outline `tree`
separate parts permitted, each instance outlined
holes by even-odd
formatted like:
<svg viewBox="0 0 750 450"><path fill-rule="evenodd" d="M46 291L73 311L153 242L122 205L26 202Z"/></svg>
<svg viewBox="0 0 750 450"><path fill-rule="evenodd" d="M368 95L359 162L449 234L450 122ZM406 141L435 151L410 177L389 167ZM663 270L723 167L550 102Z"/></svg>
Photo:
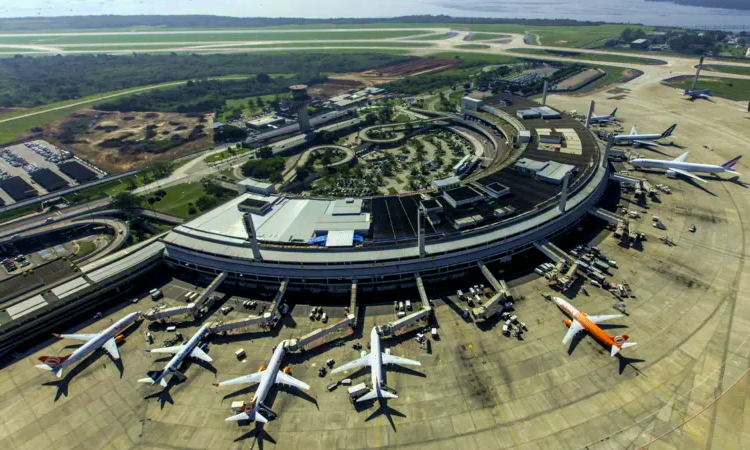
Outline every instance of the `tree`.
<svg viewBox="0 0 750 450"><path fill-rule="evenodd" d="M156 179L163 178L168 176L172 173L174 165L172 162L162 161L158 161L151 164L148 170Z"/></svg>
<svg viewBox="0 0 750 450"><path fill-rule="evenodd" d="M199 210L204 211L211 209L218 205L220 201L217 197L210 195L205 195L198 198L196 202L196 205Z"/></svg>
<svg viewBox="0 0 750 450"><path fill-rule="evenodd" d="M265 105L264 101L263 101L262 97L257 97L256 100L256 104L258 108L263 109Z"/></svg>
<svg viewBox="0 0 750 450"><path fill-rule="evenodd" d="M117 209L133 209L138 208L142 206L143 198L136 195L128 191L124 191L117 194L111 198L110 205Z"/></svg>
<svg viewBox="0 0 750 450"><path fill-rule="evenodd" d="M259 158L269 158L273 156L273 152L271 147L269 146L265 146L258 149L257 154Z"/></svg>
<svg viewBox="0 0 750 450"><path fill-rule="evenodd" d="M256 80L261 83L267 83L271 82L271 78L268 74L264 73L260 73L256 75Z"/></svg>

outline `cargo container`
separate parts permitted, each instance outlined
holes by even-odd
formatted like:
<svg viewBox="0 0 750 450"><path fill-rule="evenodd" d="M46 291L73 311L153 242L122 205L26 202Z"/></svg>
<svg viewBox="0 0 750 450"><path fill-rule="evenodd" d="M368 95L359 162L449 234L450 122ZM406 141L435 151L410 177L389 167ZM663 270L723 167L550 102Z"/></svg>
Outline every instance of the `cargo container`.
<svg viewBox="0 0 750 450"><path fill-rule="evenodd" d="M233 412L240 413L244 411L246 405L244 401L236 401L231 403L231 408Z"/></svg>
<svg viewBox="0 0 750 450"><path fill-rule="evenodd" d="M368 389L364 382L359 384L355 385L348 388L348 392L350 397L355 398L360 396L368 392Z"/></svg>
<svg viewBox="0 0 750 450"><path fill-rule="evenodd" d="M235 352L235 355L237 359L241 359L245 357L246 355L245 351L244 349L240 349Z"/></svg>

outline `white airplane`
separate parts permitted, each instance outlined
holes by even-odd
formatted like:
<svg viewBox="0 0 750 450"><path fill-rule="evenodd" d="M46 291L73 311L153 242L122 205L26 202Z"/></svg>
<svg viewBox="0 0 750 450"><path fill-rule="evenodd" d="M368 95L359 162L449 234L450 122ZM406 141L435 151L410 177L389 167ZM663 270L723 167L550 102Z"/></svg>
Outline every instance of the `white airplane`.
<svg viewBox="0 0 750 450"><path fill-rule="evenodd" d="M282 384L296 387L303 390L309 391L310 387L309 385L286 374L280 369L281 361L286 351L286 340L276 347L270 362L268 368L261 367L258 372L245 376L214 384L214 386L220 387L230 385L246 383L260 383L250 403L245 406L245 410L239 414L225 419L227 421L235 421L248 420L266 423L269 419L260 413L264 413L275 418L276 414L267 407L263 403L271 387L275 384Z"/></svg>
<svg viewBox="0 0 750 450"><path fill-rule="evenodd" d="M371 332L371 353L369 354L363 351L361 358L343 365L331 371L331 374L336 374L348 370L352 370L367 366L371 366L371 378L373 389L369 392L356 401L361 402L381 398L399 398L383 383L382 364L395 364L404 365L421 366L421 362L386 354L381 352L380 341L380 337L375 326Z"/></svg>
<svg viewBox="0 0 750 450"><path fill-rule="evenodd" d="M615 116L618 108L615 108L612 113L605 115L597 116L592 114L589 118L588 123L602 123L611 122L617 119L616 118Z"/></svg>
<svg viewBox="0 0 750 450"><path fill-rule="evenodd" d="M620 144L629 142L636 146L640 145L664 147L652 141L654 141L671 136L676 127L675 123L664 132L660 134L638 134L635 126L633 126L630 135L618 135L614 136L614 144Z"/></svg>
<svg viewBox="0 0 750 450"><path fill-rule="evenodd" d="M97 349L102 348L108 352L114 360L121 358L120 357L117 345L125 339L119 334L140 316L141 312L134 312L126 316L100 333L86 334L52 334L56 337L87 341L85 344L78 348L71 354L63 356L41 356L37 359L44 363L35 367L53 372L58 378L62 377L63 369L80 360L87 355Z"/></svg>
<svg viewBox="0 0 750 450"><path fill-rule="evenodd" d="M696 86L702 66L704 60L704 56L701 56L693 82L691 88L685 90L683 95L690 96L690 100L695 100L700 98L708 100L711 98L709 89L696 89Z"/></svg>
<svg viewBox="0 0 750 450"><path fill-rule="evenodd" d="M679 174L699 181L703 183L708 183L707 181L691 173L691 172L706 173L731 173L735 175L741 175L733 168L741 158L742 154L720 165L689 163L685 161L689 152L685 152L675 159L670 161L638 158L630 161L634 167L657 168L667 169L666 175L671 178L675 178Z"/></svg>
<svg viewBox="0 0 750 450"><path fill-rule="evenodd" d="M710 89L702 89L698 90L694 89L685 90L683 95L692 97L689 100L701 99L710 100L711 98L710 93Z"/></svg>
<svg viewBox="0 0 750 450"><path fill-rule="evenodd" d="M208 362L212 362L211 358L197 346L200 340L208 334L208 326L204 324L198 331L188 342L183 345L149 350L146 352L155 353L163 353L174 354L174 357L169 361L164 369L160 371L147 371L148 377L137 381L141 383L149 383L153 384L158 383L163 387L167 387L166 375L176 376L183 380L187 377L177 370L184 359L188 356Z"/></svg>

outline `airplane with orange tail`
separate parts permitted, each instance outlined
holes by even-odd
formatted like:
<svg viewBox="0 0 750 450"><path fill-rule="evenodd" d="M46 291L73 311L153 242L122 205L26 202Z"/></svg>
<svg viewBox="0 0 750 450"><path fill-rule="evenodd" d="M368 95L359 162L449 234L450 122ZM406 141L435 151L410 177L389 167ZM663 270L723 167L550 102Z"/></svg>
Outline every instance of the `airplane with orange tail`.
<svg viewBox="0 0 750 450"><path fill-rule="evenodd" d="M80 360L93 351L101 348L107 351L114 360L121 358L117 347L125 339L120 333L140 317L141 312L135 312L129 314L112 325L100 333L86 334L53 334L54 337L79 340L87 342L70 354L63 356L41 356L37 359L44 363L35 367L53 372L58 378L62 377L63 369Z"/></svg>
<svg viewBox="0 0 750 450"><path fill-rule="evenodd" d="M591 316L579 311L565 300L555 296L553 300L561 310L567 314L572 320L567 319L563 322L570 328L561 342L566 344L579 332L584 330L597 340L610 348L610 354L613 357L623 349L636 345L636 343L626 342L630 337L626 334L615 336L610 335L600 328L597 324L604 321L624 317L620 314Z"/></svg>

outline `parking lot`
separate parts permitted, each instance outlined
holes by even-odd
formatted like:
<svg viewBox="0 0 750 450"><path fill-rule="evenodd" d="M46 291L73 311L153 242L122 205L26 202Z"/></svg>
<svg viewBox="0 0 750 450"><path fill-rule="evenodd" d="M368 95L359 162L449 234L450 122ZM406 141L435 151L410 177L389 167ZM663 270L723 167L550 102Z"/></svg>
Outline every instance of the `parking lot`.
<svg viewBox="0 0 750 450"><path fill-rule="evenodd" d="M58 177L69 186L74 186L78 183L58 169L57 164L65 160L63 151L44 141L34 141L0 148L0 180L17 176L30 185L41 195L49 192L32 178L32 174L42 169L49 169L53 174L49 177L54 177L56 181L60 182ZM7 204L12 203L13 199L7 193L0 190L0 197Z"/></svg>

